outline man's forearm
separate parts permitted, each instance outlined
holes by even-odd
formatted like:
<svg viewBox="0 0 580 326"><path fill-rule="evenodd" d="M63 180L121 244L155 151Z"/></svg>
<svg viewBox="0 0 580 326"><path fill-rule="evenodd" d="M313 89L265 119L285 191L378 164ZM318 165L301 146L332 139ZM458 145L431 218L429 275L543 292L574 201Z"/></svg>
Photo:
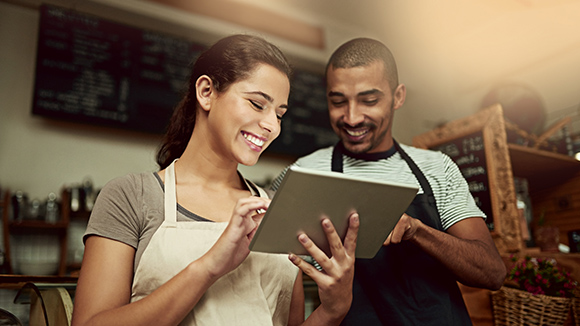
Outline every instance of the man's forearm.
<svg viewBox="0 0 580 326"><path fill-rule="evenodd" d="M470 238L462 238L443 232L431 228L421 223L414 237L410 240L444 265L456 276L458 281L469 286L485 288L494 290L499 288L503 283L506 273L506 268L491 238L482 240L476 237Z"/></svg>

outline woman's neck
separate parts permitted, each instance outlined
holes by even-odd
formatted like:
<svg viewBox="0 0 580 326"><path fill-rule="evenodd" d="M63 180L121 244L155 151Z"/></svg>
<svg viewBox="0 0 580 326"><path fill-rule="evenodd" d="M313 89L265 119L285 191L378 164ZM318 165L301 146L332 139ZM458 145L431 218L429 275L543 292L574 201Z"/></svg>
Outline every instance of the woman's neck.
<svg viewBox="0 0 580 326"><path fill-rule="evenodd" d="M223 187L239 189L242 185L237 170L238 163L225 158L210 148L206 142L196 142L193 138L180 158L176 163L176 173L179 183L188 183L192 182L202 185L211 185L212 187Z"/></svg>

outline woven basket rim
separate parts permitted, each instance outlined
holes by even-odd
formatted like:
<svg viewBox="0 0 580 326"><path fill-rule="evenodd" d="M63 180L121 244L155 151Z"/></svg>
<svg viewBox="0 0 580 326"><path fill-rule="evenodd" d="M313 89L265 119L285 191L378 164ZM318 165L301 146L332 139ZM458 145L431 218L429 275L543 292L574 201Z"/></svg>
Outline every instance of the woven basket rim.
<svg viewBox="0 0 580 326"><path fill-rule="evenodd" d="M573 298L558 297L543 295L535 295L526 291L505 286L503 286L497 291L493 291L491 295L494 318L494 322L496 326L520 325L563 325L572 307Z"/></svg>
<svg viewBox="0 0 580 326"><path fill-rule="evenodd" d="M578 297L574 297L573 300L572 306L572 310L574 321L576 326L580 326L580 298Z"/></svg>
<svg viewBox="0 0 580 326"><path fill-rule="evenodd" d="M493 293L497 293L502 291L509 292L514 292L512 293L523 295L536 297L541 299L552 300L559 300L564 302L567 301L571 301L576 298L573 298L552 296L541 294L533 294L527 291L507 286L502 286L499 290L495 291L493 291Z"/></svg>

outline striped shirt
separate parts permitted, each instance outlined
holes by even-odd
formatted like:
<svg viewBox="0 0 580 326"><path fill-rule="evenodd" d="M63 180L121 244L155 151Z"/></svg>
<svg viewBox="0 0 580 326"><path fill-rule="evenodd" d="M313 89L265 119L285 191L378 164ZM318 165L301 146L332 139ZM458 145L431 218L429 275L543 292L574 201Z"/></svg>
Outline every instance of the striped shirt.
<svg viewBox="0 0 580 326"><path fill-rule="evenodd" d="M400 144L401 148L409 155L425 176L432 189L441 219L443 229L446 230L454 224L464 219L472 217L481 217L485 218L485 214L477 207L466 182L456 164L446 155L440 152L421 149ZM386 181L415 185L419 187L419 194L424 193L418 181L407 164L398 152L389 157L373 161L362 160L343 155L343 173L350 175L359 176L364 178L379 179ZM297 160L292 164L300 167L326 171L331 171L331 163L333 148L332 146L314 152ZM289 166L272 182L271 189L277 190Z"/></svg>

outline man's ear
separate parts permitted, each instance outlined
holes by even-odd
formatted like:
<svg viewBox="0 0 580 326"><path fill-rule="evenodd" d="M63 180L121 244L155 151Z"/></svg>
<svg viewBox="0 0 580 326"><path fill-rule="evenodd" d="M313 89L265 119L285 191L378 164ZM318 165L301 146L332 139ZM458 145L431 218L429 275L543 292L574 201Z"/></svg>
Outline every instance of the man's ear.
<svg viewBox="0 0 580 326"><path fill-rule="evenodd" d="M211 78L206 75L201 75L197 80L195 85L196 95L197 100L201 108L206 111L210 111L211 105L212 95L214 95L215 91Z"/></svg>
<svg viewBox="0 0 580 326"><path fill-rule="evenodd" d="M403 106L404 103L406 98L406 88L404 84L399 84L395 90L393 94L393 106L394 110L396 110Z"/></svg>

